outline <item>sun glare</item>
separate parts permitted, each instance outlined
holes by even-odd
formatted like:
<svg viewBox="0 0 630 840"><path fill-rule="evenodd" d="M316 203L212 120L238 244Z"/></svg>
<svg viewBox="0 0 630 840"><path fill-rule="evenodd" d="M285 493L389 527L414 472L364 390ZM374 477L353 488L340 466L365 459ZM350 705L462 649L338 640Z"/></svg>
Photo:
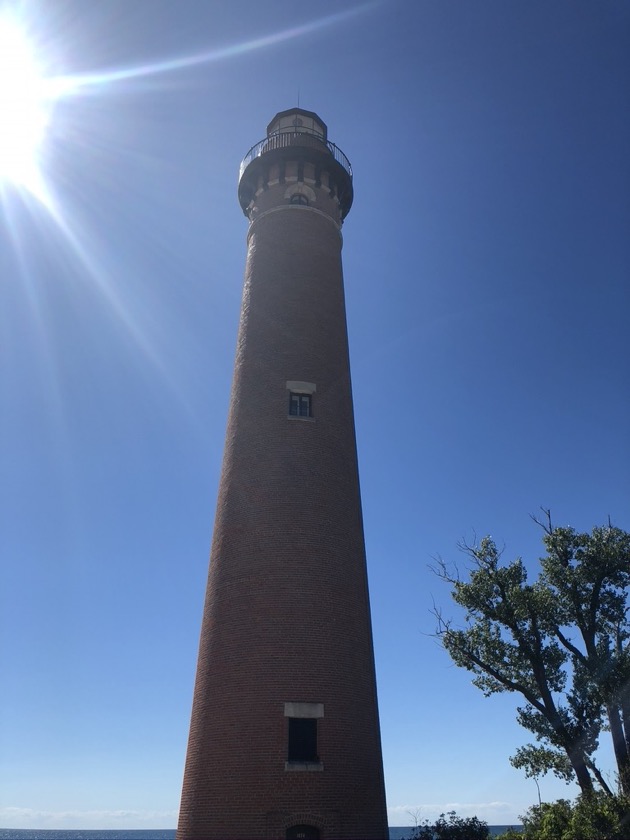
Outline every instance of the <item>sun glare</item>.
<svg viewBox="0 0 630 840"><path fill-rule="evenodd" d="M42 181L39 166L39 151L49 119L52 103L46 91L45 80L38 66L33 47L17 22L9 17L0 17L0 182L10 182L29 190L41 198Z"/></svg>
<svg viewBox="0 0 630 840"><path fill-rule="evenodd" d="M264 36L199 53L156 63L72 76L48 76L44 71L44 56L38 55L35 45L28 35L28 28L14 13L0 12L0 193L7 182L27 190L53 212L55 203L41 167L41 152L55 102L64 97L103 94L116 83L129 82L136 78L166 73L193 66L211 63L275 45L345 21L362 13L377 5L380 0L369 0L359 6Z"/></svg>

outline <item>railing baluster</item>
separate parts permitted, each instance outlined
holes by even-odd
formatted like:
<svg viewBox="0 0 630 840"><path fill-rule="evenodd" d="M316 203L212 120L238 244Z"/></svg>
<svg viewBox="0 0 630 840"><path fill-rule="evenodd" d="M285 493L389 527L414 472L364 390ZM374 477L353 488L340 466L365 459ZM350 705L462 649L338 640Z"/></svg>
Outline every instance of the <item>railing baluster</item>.
<svg viewBox="0 0 630 840"><path fill-rule="evenodd" d="M352 168L350 162L342 151L333 143L329 141L324 141L317 133L287 131L275 133L260 141L251 148L242 161L239 172L239 179L245 169L252 160L270 150L296 145L292 142L292 138L298 137L307 138L316 138L318 142L326 145L336 162L340 164L352 178Z"/></svg>

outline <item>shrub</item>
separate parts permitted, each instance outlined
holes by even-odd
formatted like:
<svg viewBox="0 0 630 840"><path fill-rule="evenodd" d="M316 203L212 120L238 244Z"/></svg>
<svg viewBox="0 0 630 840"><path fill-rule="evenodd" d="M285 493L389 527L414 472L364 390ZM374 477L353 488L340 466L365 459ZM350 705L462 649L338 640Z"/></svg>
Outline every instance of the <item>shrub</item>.
<svg viewBox="0 0 630 840"><path fill-rule="evenodd" d="M600 792L587 796L581 795L573 804L567 800L562 799L555 802L532 806L522 818L524 826L522 840L626 840L630 835L630 800L621 796L612 797Z"/></svg>
<svg viewBox="0 0 630 840"><path fill-rule="evenodd" d="M486 840L490 837L487 823L478 819L477 817L467 818L458 817L455 811L451 811L446 814L441 814L435 823L424 822L414 828L410 836L410 840Z"/></svg>

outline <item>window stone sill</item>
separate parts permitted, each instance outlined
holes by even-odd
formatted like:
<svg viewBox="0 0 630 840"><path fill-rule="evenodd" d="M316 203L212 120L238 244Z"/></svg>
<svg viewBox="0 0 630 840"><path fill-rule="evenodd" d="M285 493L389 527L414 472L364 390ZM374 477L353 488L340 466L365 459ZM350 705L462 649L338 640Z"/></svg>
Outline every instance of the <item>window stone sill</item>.
<svg viewBox="0 0 630 840"><path fill-rule="evenodd" d="M285 763L285 771L323 771L324 767L323 762L288 762Z"/></svg>

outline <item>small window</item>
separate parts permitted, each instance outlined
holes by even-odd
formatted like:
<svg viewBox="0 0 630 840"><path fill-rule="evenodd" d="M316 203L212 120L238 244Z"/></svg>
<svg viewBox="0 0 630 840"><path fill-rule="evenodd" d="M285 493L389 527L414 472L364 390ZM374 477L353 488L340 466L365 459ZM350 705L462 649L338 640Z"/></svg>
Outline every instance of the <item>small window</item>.
<svg viewBox="0 0 630 840"><path fill-rule="evenodd" d="M300 417L312 417L312 399L311 394L294 393L290 393L289 398L289 416Z"/></svg>
<svg viewBox="0 0 630 840"><path fill-rule="evenodd" d="M288 762L318 762L319 760L317 753L317 718L289 718L288 747Z"/></svg>
<svg viewBox="0 0 630 840"><path fill-rule="evenodd" d="M294 205L303 205L308 206L309 202L307 196L301 193L296 192L291 196L290 203Z"/></svg>

